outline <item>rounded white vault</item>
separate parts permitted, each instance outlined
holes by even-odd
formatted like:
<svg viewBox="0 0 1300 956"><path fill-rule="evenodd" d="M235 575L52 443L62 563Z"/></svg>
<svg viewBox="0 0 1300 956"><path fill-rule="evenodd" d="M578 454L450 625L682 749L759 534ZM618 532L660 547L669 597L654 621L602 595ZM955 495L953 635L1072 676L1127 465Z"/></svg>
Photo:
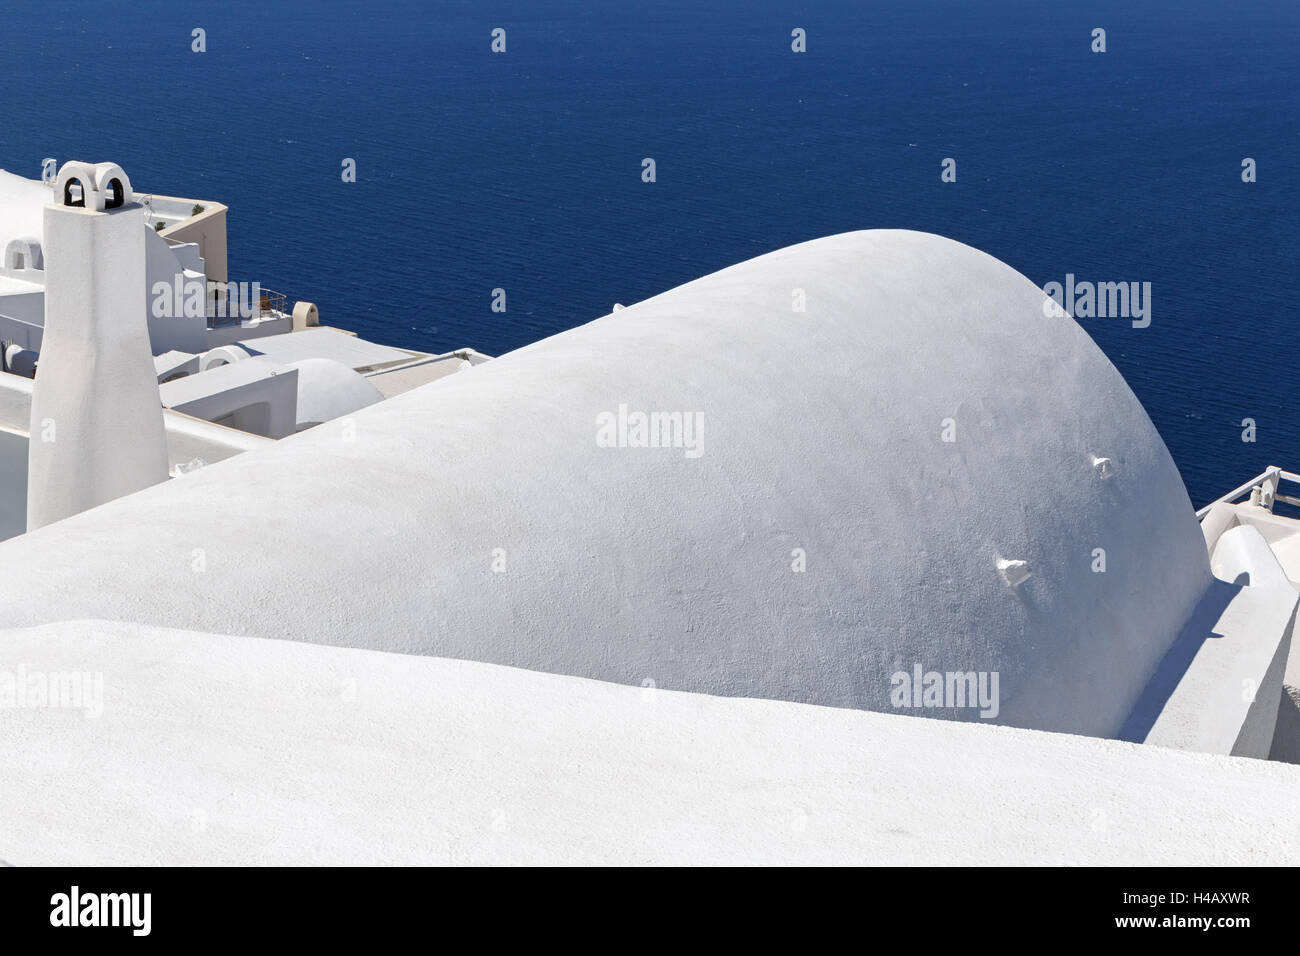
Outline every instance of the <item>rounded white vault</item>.
<svg viewBox="0 0 1300 956"><path fill-rule="evenodd" d="M11 627L86 616L477 660L632 684L890 711L895 673L969 672L998 675L998 723L1107 736L1115 733L1210 580L1204 543L1180 478L1156 430L1118 373L1073 319L1044 317L1042 290L1001 261L931 234L877 229L808 242L748 261L331 423L0 545L0 623ZM918 708L915 715L976 719L978 709ZM671 447L633 447L652 436Z"/></svg>
<svg viewBox="0 0 1300 956"><path fill-rule="evenodd" d="M290 367L298 369L296 423L299 430L352 413L383 400L383 395L369 380L341 362L323 358L310 358L290 363Z"/></svg>

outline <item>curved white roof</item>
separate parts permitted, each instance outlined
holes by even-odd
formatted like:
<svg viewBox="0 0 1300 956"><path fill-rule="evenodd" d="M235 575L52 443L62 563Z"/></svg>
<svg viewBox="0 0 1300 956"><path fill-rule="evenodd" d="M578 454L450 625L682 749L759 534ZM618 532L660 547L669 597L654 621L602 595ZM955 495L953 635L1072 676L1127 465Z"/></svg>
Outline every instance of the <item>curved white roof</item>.
<svg viewBox="0 0 1300 956"><path fill-rule="evenodd" d="M290 367L298 369L296 419L299 428L333 420L383 400L383 394L362 375L340 362L323 358L312 358L289 363Z"/></svg>
<svg viewBox="0 0 1300 956"><path fill-rule="evenodd" d="M1211 578L1203 540L1176 468L1150 421L1118 373L1072 319L1045 317L1041 289L996 259L940 236L882 229L830 237L759 257L350 416L0 545L0 622L13 627L81 616L479 660L640 685L889 711L892 673L913 669L998 673L1001 723L1101 735L1114 734ZM596 423L620 410L702 416L701 455L674 448L600 447ZM1030 578L1012 587L998 563L1025 561ZM973 717L973 711L920 711L923 716Z"/></svg>

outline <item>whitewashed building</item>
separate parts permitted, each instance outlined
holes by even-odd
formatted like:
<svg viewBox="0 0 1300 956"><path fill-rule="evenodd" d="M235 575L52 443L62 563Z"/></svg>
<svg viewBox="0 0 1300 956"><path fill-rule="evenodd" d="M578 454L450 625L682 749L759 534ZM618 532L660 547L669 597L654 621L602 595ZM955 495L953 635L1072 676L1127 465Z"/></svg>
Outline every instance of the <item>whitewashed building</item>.
<svg viewBox="0 0 1300 956"><path fill-rule="evenodd" d="M1045 316L1043 290L991 256L936 235L877 229L819 239L744 262L493 360L390 396L359 392L305 355L290 363L343 403L294 417L311 428L161 481L155 464L121 497L103 481L111 466L29 471L27 501L49 500L69 469L105 500L0 543L0 673L85 674L80 697L58 708L13 706L0 724L0 741L17 769L0 775L1 857L15 863L794 862L1300 863L1300 668L1291 647L1300 576L1300 523L1273 512L1289 474L1273 468L1197 518L1165 444L1118 372L1072 318ZM55 840L34 778L61 791ZM30 435L35 443L44 381L36 374ZM132 387L159 370L137 360ZM113 807L92 813L108 784Z"/></svg>

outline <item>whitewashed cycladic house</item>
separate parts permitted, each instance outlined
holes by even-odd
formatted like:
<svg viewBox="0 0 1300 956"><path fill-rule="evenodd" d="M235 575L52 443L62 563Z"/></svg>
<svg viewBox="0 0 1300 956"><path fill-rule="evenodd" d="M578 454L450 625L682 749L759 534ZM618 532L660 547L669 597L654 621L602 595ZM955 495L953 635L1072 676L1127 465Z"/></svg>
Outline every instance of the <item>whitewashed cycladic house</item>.
<svg viewBox="0 0 1300 956"><path fill-rule="evenodd" d="M1295 805L1300 770L1281 762L1296 744L1286 710L1297 577L1282 543L1297 532L1262 499L1200 524L1164 443L1120 375L1073 319L1045 316L1043 290L991 256L936 235L876 229L808 242L742 263L504 356L378 401L332 368L294 359L299 381L334 382L351 406L314 427L0 543L0 647L52 663L76 658L121 675L93 739L127 741L94 758L97 773L134 781L117 823L141 861L247 860L257 849L296 862L751 861L890 862L921 845L935 859L977 861L1014 825L1023 836L1006 862L1108 862L1300 859L1300 832L1239 794ZM151 837L146 818L205 799L174 757L180 740L222 755L214 772L230 809L216 835ZM192 694L164 689L178 673L219 686L215 710L176 729ZM23 754L59 740L56 724L28 715L12 742ZM1104 791L1114 828L1091 842L1073 835ZM0 778L0 807L19 822L35 820L35 801ZM20 822L9 858L59 859ZM266 760L270 741L308 738L290 761ZM82 826L82 853L102 860L110 851ZM70 806L92 800L90 785L67 778ZM463 812L466 823L450 841L438 821ZM976 701L945 696L968 674Z"/></svg>
<svg viewBox="0 0 1300 956"><path fill-rule="evenodd" d="M44 321L45 253L51 239L45 232L44 208L52 202L64 202L57 194L57 182L31 181L0 170L0 243L5 253L0 276L0 339L39 352ZM161 282L173 288L188 283L202 289L207 286L209 265L199 244L172 238L172 230L159 231L152 227L176 221L178 230L188 230L189 222L177 218L173 208L199 208L191 201L149 196L140 217L140 253L144 267L139 279L145 293ZM149 325L150 348L156 355L174 349L198 352L206 348L209 335L204 314L155 315L148 299L141 299L140 308ZM225 274L224 206L220 208L220 228L214 225L208 246L220 255L211 264L212 271ZM154 208L168 206L165 220Z"/></svg>
<svg viewBox="0 0 1300 956"><path fill-rule="evenodd" d="M371 343L340 329L321 325L318 307L300 300L290 312L287 299L254 283L227 283L224 205L135 193L122 169L114 164L111 179L126 192L101 192L95 179L112 164L66 163L50 182L35 182L0 171L0 430L6 434L4 474L57 474L77 463L78 477L50 484L43 478L22 492L0 497L0 540L177 474L188 473L256 445L257 438L278 440L462 369L469 350L437 355ZM141 442L139 454L107 461L91 449L120 446L122 435ZM96 214L113 222L111 242L82 241L77 230L95 228ZM141 418L158 419L161 405L162 453L155 424L141 432ZM139 372L149 363L156 376L152 393ZM246 306L248 314L227 315L225 306ZM33 388L44 366L43 388Z"/></svg>

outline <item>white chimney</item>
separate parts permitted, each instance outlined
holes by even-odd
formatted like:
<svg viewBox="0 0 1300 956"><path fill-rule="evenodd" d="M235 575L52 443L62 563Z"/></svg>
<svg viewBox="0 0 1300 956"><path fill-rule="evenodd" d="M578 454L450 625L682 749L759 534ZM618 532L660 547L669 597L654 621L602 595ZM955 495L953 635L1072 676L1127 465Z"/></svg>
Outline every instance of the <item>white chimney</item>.
<svg viewBox="0 0 1300 956"><path fill-rule="evenodd" d="M54 188L54 203L44 210L45 323L32 402L28 473L28 531L165 480L168 475L165 429L147 327L144 218L125 173L116 165L69 162L59 171Z"/></svg>

